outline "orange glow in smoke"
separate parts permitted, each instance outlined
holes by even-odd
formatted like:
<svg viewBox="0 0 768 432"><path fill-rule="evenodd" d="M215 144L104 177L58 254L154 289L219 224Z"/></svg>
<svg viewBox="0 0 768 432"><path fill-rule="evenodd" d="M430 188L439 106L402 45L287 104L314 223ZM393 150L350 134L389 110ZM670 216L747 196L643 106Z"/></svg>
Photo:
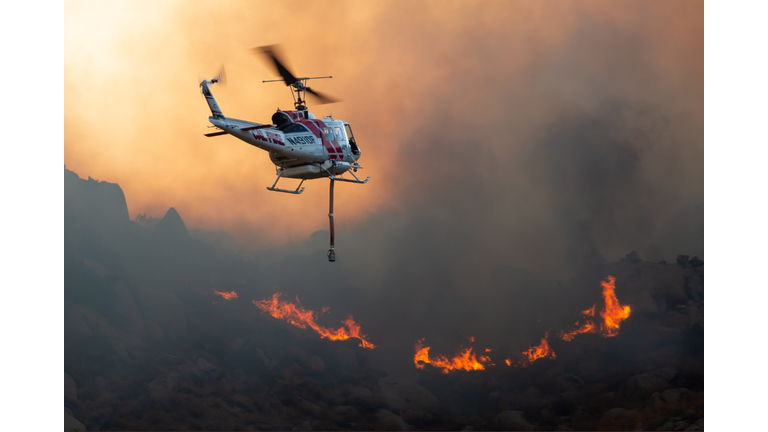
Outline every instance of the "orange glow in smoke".
<svg viewBox="0 0 768 432"><path fill-rule="evenodd" d="M583 333L598 333L604 337L612 337L617 335L621 322L630 316L630 307L626 305L621 306L615 294L615 277L608 275L605 281L601 281L605 306L599 314L602 319L598 326L591 317L595 317L596 304L581 313L585 319L585 324L579 326L579 321L575 322L576 329L568 332L564 331L560 333L561 340L570 341L577 335Z"/></svg>
<svg viewBox="0 0 768 432"><path fill-rule="evenodd" d="M229 300L233 299L234 298L238 298L238 296L235 291L227 292L220 292L215 289L213 291L215 295L219 295L223 297L224 299Z"/></svg>
<svg viewBox="0 0 768 432"><path fill-rule="evenodd" d="M556 358L554 351L550 347L547 340L548 336L548 331L546 331L538 346L532 347L522 353L523 357L515 366L519 366L526 367L533 362L542 358L548 358L552 359ZM510 365L511 363L508 359L507 364Z"/></svg>
<svg viewBox="0 0 768 432"><path fill-rule="evenodd" d="M267 312L275 318L282 319L293 325L303 329L308 326L320 334L322 338L327 338L333 340L345 340L351 338L357 338L361 341L360 346L370 350L377 346L367 341L365 335L361 334L359 325L353 319L351 315L343 321L344 327L335 330L319 326L315 321L315 313L287 301L279 301L280 293L274 293L271 299L260 301L253 300L253 303L264 312Z"/></svg>
<svg viewBox="0 0 768 432"><path fill-rule="evenodd" d="M423 346L423 339L416 342L415 349L414 362L417 368L424 369L424 364L429 364L437 368L442 369L442 373L446 374L452 371L459 370L464 370L468 371L475 370L485 370L484 363L490 365L490 358L486 356L481 356L479 362L477 359L472 347L460 349L460 352L451 358L446 357L441 355L433 358L429 358L429 353L430 347ZM474 337L469 339L473 341Z"/></svg>

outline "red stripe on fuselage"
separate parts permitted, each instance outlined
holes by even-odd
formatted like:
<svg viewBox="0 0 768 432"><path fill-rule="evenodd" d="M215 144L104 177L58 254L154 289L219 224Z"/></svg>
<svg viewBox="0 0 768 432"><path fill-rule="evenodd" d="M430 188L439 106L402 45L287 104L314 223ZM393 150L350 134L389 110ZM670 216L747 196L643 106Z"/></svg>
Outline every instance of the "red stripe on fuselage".
<svg viewBox="0 0 768 432"><path fill-rule="evenodd" d="M306 120L299 122L306 126L316 137L320 138L324 147L329 154L331 160L343 160L343 154L339 145L338 151L334 145L334 143L326 139L320 128L326 127L322 121L318 120Z"/></svg>

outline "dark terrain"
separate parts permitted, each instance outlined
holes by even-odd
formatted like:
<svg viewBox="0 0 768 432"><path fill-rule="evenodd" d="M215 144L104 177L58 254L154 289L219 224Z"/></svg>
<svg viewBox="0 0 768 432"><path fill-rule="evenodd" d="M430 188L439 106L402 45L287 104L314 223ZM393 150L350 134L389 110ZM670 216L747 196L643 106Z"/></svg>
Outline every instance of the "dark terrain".
<svg viewBox="0 0 768 432"><path fill-rule="evenodd" d="M336 268L325 262L323 250L289 256L274 264L261 265L245 254L224 251L205 241L206 233L191 234L174 208L152 226L131 221L122 189L116 184L82 179L65 168L65 430L408 430L704 430L704 262L681 254L675 262L647 262L633 252L617 262L595 264L556 286L564 295L543 298L531 304L550 306L551 316L525 330L529 346L551 328L549 342L557 358L538 360L526 368L507 367L504 358L518 358L527 344L490 345L496 365L481 371L444 373L429 367L417 371L412 361L414 343L421 331L391 333L389 323L397 328L398 310L384 294L362 293ZM285 290L287 300L298 293L309 310L331 305L332 314L319 317L323 324L335 328L351 312L377 349L361 349L358 339L331 341L260 312L250 301L266 299L276 289ZM577 313L600 298L599 281L609 274L615 276L618 300L633 309L616 338L583 333L568 343L555 336L578 318ZM508 323L529 320L510 306L509 321L499 322L493 341L522 336ZM310 286L315 275L339 282L332 294L322 286ZM226 301L212 290L237 292L238 298ZM408 299L399 299L407 310Z"/></svg>

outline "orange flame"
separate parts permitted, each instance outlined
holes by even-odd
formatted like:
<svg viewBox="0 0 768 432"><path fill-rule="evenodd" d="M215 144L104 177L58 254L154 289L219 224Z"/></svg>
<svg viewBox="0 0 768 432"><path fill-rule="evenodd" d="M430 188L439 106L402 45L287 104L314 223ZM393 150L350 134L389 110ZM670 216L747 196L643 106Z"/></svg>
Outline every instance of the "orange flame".
<svg viewBox="0 0 768 432"><path fill-rule="evenodd" d="M478 362L476 355L471 347L460 349L459 353L451 358L446 357L441 355L434 358L430 359L429 354L430 347L423 346L423 339L416 342L415 349L414 362L417 368L424 369L424 364L430 364L435 367L442 369L442 373L446 374L455 370L464 370L468 371L475 370L484 370L486 366L482 363L490 364L490 358L486 356L481 356Z"/></svg>
<svg viewBox="0 0 768 432"><path fill-rule="evenodd" d="M547 340L548 336L548 331L547 331L538 346L532 347L522 353L523 357L515 366L519 366L526 367L538 359L545 358L555 359L556 357L555 352L550 347ZM508 366L511 362L507 362Z"/></svg>
<svg viewBox="0 0 768 432"><path fill-rule="evenodd" d="M619 302L615 294L615 277L608 275L605 281L601 281L603 292L605 307L599 314L603 320L598 327L590 317L594 317L597 304L586 310L581 312L584 317L586 322L581 326L574 330L568 332L564 331L560 333L560 337L566 341L571 341L576 335L584 333L598 333L605 337L612 337L617 335L619 330L620 322L629 317L630 313L630 307L626 305L622 306ZM576 321L575 326L579 326L579 321Z"/></svg>
<svg viewBox="0 0 768 432"><path fill-rule="evenodd" d="M221 295L224 299L229 300L233 299L234 298L238 298L238 296L235 291L227 292L221 292L217 291L214 287L213 293L217 295Z"/></svg>
<svg viewBox="0 0 768 432"><path fill-rule="evenodd" d="M323 338L327 338L333 340L345 340L351 338L357 338L361 341L360 346L367 349L374 349L376 346L366 340L366 336L361 334L359 324L356 323L351 315L342 322L346 328L332 329L319 326L315 321L315 313L302 307L286 301L279 301L280 293L274 293L271 299L266 299L262 301L252 301L256 306L264 312L269 312L274 318L283 319L293 325L303 329L308 326L317 332Z"/></svg>

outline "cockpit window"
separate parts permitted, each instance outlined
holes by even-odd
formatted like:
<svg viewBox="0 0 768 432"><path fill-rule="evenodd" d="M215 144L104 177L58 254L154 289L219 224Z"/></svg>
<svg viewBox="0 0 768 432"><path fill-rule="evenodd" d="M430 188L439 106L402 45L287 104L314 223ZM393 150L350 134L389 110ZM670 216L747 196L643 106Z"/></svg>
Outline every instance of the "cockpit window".
<svg viewBox="0 0 768 432"><path fill-rule="evenodd" d="M324 136L325 134L326 139L330 141L335 139L334 138L333 133L331 129L327 127L324 127L323 130Z"/></svg>
<svg viewBox="0 0 768 432"><path fill-rule="evenodd" d="M355 141L354 138L351 128L349 124L345 124L345 127L348 139L352 142L353 141Z"/></svg>
<svg viewBox="0 0 768 432"><path fill-rule="evenodd" d="M345 140L340 127L334 127L334 133L337 140L338 141L345 141Z"/></svg>
<svg viewBox="0 0 768 432"><path fill-rule="evenodd" d="M307 129L304 125L297 123L293 123L295 124L291 124L284 129L283 130L284 133L297 133L310 132L308 128Z"/></svg>
<svg viewBox="0 0 768 432"><path fill-rule="evenodd" d="M284 112L279 111L272 115L272 123L276 125L278 129L283 130L291 124L293 124L293 120Z"/></svg>

